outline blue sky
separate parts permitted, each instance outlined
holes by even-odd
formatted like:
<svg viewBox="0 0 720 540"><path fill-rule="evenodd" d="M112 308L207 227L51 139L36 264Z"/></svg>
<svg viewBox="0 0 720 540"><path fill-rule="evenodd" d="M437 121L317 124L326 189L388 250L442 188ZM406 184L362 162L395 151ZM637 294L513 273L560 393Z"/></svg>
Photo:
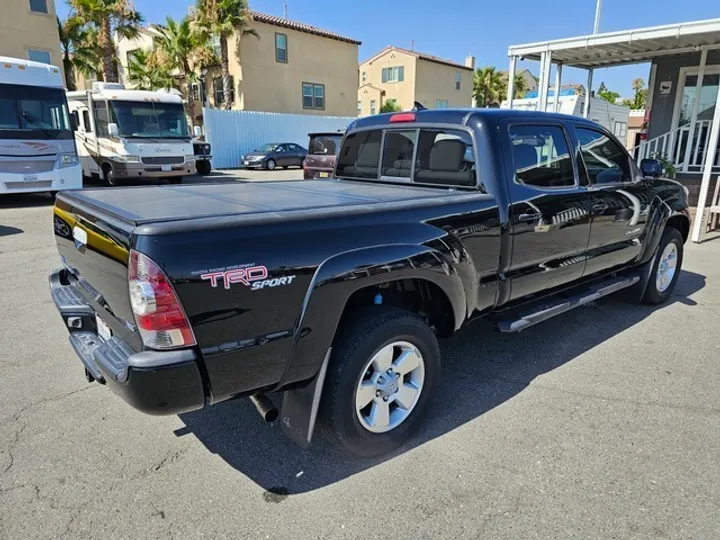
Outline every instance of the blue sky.
<svg viewBox="0 0 720 540"><path fill-rule="evenodd" d="M589 34L592 30L596 0L523 0L501 1L477 0L445 0L441 2L426 0L252 0L250 6L257 11L282 16L284 3L288 4L288 18L340 33L361 40L360 59L368 58L388 44L409 48L414 39L416 50L461 62L469 52L477 57L477 66L493 65L506 70L508 65L507 50L509 45ZM720 17L720 4L715 0L604 0L600 28L602 32ZM649 65L637 65L595 71L594 88L604 81L609 89L630 96L632 78L639 76L647 80ZM190 0L134 0L136 8L143 13L148 22L162 22L168 14L176 18L183 16L194 2ZM563 74L564 83L574 82L585 83L585 71L566 69ZM59 15L63 17L69 12L64 0L56 0ZM525 62L525 66L537 75L538 62Z"/></svg>

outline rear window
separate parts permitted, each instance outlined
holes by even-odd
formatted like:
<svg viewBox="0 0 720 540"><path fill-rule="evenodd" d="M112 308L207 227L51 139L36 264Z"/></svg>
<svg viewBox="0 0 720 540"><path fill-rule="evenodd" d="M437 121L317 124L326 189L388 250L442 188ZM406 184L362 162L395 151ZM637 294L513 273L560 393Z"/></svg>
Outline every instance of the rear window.
<svg viewBox="0 0 720 540"><path fill-rule="evenodd" d="M327 135L311 136L309 143L308 153L312 155L336 155L342 139L342 135L338 134L339 135Z"/></svg>
<svg viewBox="0 0 720 540"><path fill-rule="evenodd" d="M386 129L384 139L382 129L351 133L346 138L338 159L336 176L340 177L372 179L398 179L424 184L459 186L474 186L476 182L476 168L472 138L468 132L462 130L423 128L425 129Z"/></svg>

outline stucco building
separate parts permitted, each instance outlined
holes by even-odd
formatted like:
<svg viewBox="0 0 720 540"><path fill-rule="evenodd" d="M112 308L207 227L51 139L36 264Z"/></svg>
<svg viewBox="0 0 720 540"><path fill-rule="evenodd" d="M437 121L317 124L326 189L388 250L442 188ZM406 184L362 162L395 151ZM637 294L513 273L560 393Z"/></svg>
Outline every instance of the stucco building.
<svg viewBox="0 0 720 540"><path fill-rule="evenodd" d="M0 18L0 56L6 56L27 59L46 63L58 66L62 65L61 53L54 0L2 0L2 14Z"/></svg>
<svg viewBox="0 0 720 540"><path fill-rule="evenodd" d="M384 49L359 65L359 86L357 92L357 115L377 114L385 101L393 101L404 110L410 110L416 101L429 108L468 107L472 106L474 58L470 55L463 64L458 63L431 55L391 46Z"/></svg>

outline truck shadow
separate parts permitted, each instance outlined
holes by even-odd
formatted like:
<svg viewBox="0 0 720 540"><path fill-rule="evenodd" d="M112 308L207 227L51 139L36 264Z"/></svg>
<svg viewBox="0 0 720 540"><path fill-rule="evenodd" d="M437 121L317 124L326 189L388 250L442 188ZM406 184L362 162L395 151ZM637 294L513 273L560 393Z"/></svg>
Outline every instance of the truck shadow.
<svg viewBox="0 0 720 540"><path fill-rule="evenodd" d="M279 423L264 424L248 400L237 400L179 416L187 427L175 431L178 436L192 433L212 452L265 489L264 497L267 502L280 502L287 496L314 490L339 481L391 459L457 428L518 395L539 376L563 365L645 319L677 302L692 306L697 304L689 297L705 287L705 276L683 270L671 302L655 308L628 302L619 294L575 310L529 329L520 334L502 334L494 330L491 321L481 320L469 325L448 340L441 341L443 360L442 380L425 426L411 442L392 454L369 461L353 458L330 446L317 431L311 448L303 451L282 434ZM280 405L279 396L270 396ZM653 346L649 335L648 348Z"/></svg>
<svg viewBox="0 0 720 540"><path fill-rule="evenodd" d="M3 195L0 199L0 209L9 208L25 208L45 206L50 206L54 204L54 198L47 193L10 194Z"/></svg>

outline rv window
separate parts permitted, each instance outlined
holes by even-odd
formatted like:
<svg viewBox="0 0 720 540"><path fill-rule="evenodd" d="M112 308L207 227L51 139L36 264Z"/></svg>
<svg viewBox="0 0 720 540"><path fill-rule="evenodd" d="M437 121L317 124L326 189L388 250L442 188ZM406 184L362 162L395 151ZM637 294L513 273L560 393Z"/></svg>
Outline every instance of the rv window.
<svg viewBox="0 0 720 540"><path fill-rule="evenodd" d="M95 102L95 123L98 136L103 137L109 137L108 129L108 125L109 121L108 116L107 106L105 102Z"/></svg>
<svg viewBox="0 0 720 540"><path fill-rule="evenodd" d="M86 109L82 111L83 127L84 131L88 133L92 133L93 132L92 127L90 122L89 111Z"/></svg>

